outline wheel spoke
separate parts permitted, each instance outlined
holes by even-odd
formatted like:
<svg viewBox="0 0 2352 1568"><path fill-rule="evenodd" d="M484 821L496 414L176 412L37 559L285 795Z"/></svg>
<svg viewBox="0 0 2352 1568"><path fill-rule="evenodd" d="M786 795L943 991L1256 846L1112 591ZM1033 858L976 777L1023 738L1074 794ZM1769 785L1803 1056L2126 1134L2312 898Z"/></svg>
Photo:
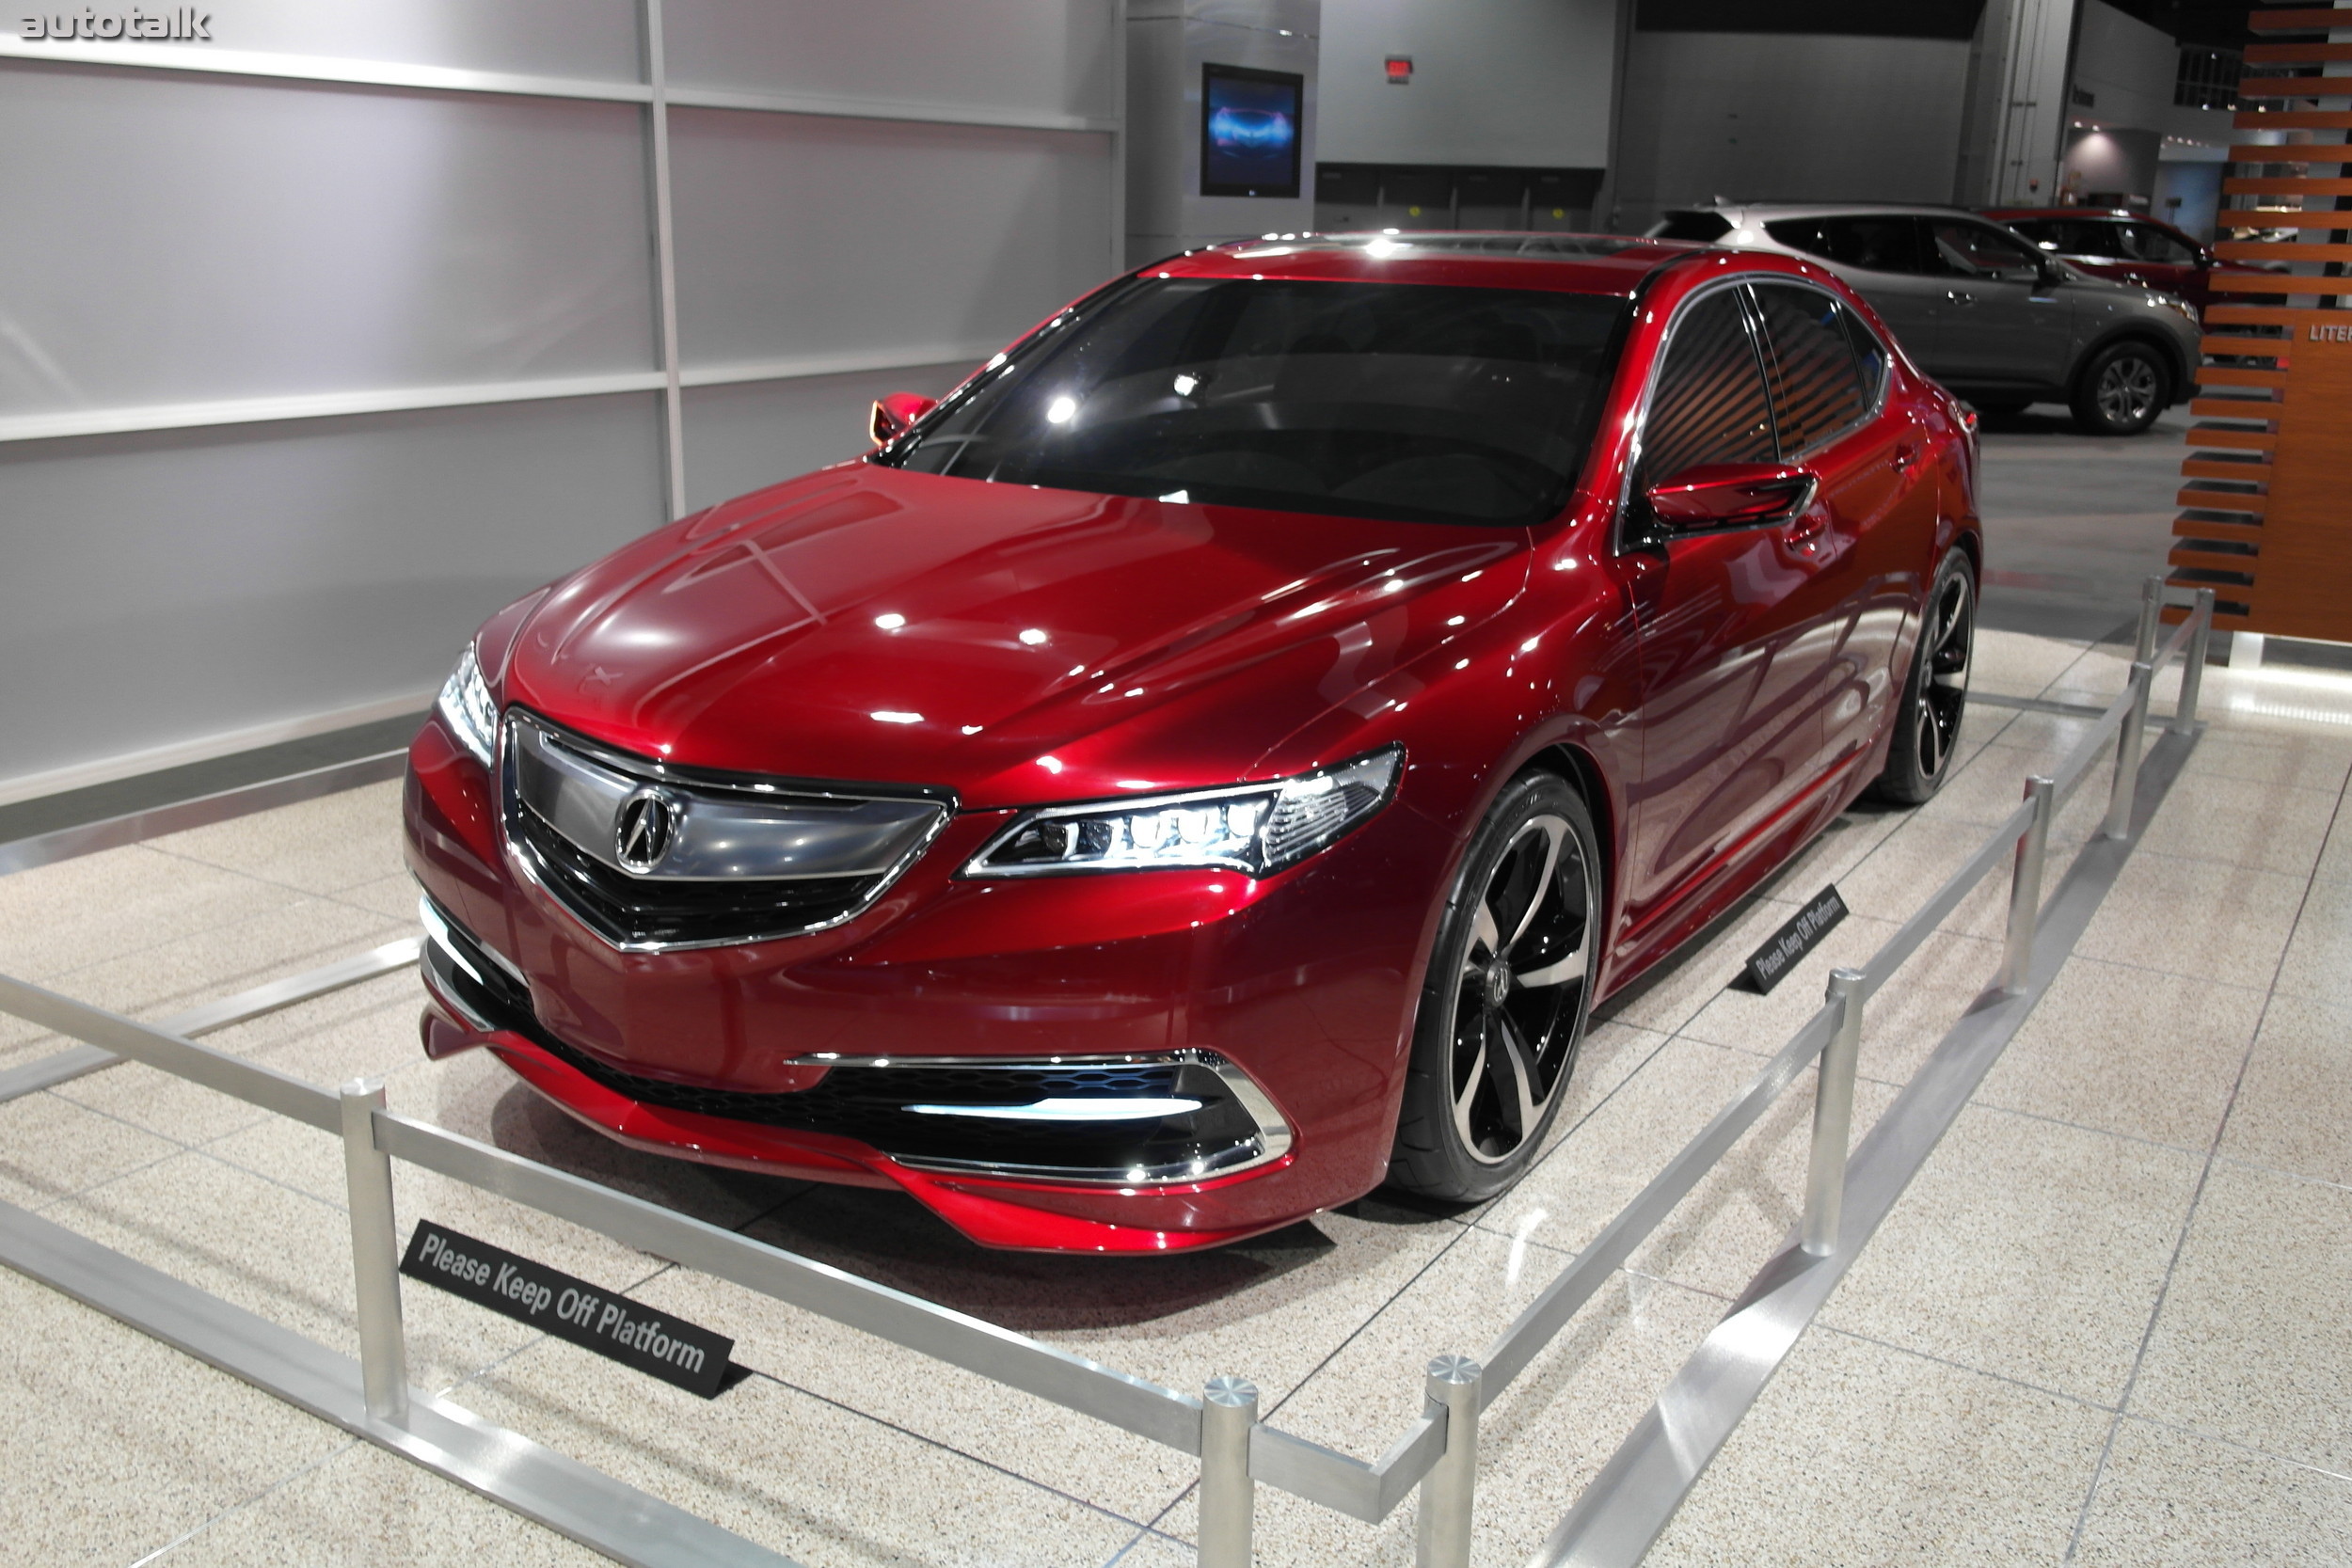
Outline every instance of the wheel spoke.
<svg viewBox="0 0 2352 1568"><path fill-rule="evenodd" d="M1453 1099L1453 1114L1456 1131L1464 1148L1474 1150L1478 1148L1478 1138L1472 1128L1470 1117L1471 1107L1481 1089L1487 1083L1488 1043L1488 1028L1486 1014L1479 1014L1477 1049L1467 1072L1459 1081L1460 1085ZM1458 1054L1459 1039L1457 1035L1456 1051Z"/></svg>
<svg viewBox="0 0 2352 1568"><path fill-rule="evenodd" d="M1585 952L1581 947L1576 951L1548 965L1517 974L1513 978L1518 987L1526 989L1540 989L1584 978L1587 963Z"/></svg>
<svg viewBox="0 0 2352 1568"><path fill-rule="evenodd" d="M1557 867L1561 845L1566 833L1566 823L1556 817L1545 816L1530 824L1530 829L1541 831L1546 837L1541 869L1531 889L1526 905L1503 944L1504 951L1517 943L1532 925L1550 891L1553 875Z"/></svg>
<svg viewBox="0 0 2352 1568"><path fill-rule="evenodd" d="M1931 704L1922 701L1919 709L1918 729L1916 749L1920 774L1931 780L1939 773L1944 762L1945 747L1941 724Z"/></svg>
<svg viewBox="0 0 2352 1568"><path fill-rule="evenodd" d="M1530 1135L1536 1120L1534 1084L1535 1064L1514 1022L1505 1014L1492 1014L1489 1034L1491 1045L1486 1053L1486 1072L1495 1088L1502 1118L1511 1134L1511 1148L1515 1148Z"/></svg>
<svg viewBox="0 0 2352 1568"><path fill-rule="evenodd" d="M1489 905L1482 898L1472 918L1471 936L1469 952L1472 957L1482 950L1490 958L1498 952L1499 927ZM1469 967L1483 970L1484 965L1473 963Z"/></svg>

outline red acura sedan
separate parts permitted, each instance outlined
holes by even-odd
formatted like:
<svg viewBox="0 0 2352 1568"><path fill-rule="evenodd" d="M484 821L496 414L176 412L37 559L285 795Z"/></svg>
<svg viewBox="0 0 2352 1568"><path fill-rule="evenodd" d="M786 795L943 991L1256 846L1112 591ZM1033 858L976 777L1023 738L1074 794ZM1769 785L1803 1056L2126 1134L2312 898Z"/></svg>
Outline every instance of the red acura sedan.
<svg viewBox="0 0 2352 1568"><path fill-rule="evenodd" d="M1727 909L1864 791L1921 801L1945 777L1966 694L1979 555L1970 423L1848 290L1800 258L1600 237L1451 234L1276 238L1199 251L1119 278L1048 320L938 404L900 396L877 406L875 451L669 525L498 613L477 633L410 753L405 824L428 930L428 1053L487 1046L532 1089L622 1142L698 1161L905 1190L976 1242L1000 1247L1156 1252L1234 1241L1391 1185L1449 1200L1490 1196L1528 1165L1563 1099L1591 1010Z"/></svg>

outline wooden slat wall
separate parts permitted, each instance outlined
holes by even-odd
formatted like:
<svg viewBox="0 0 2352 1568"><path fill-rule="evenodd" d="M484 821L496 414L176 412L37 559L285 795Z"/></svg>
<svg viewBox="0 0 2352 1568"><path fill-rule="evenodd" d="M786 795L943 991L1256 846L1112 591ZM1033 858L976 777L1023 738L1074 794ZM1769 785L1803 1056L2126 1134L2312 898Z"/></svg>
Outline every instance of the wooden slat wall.
<svg viewBox="0 0 2352 1568"><path fill-rule="evenodd" d="M2256 205L2224 207L2222 225L2289 231L2285 240L2226 241L2216 248L2223 260L2263 270L2214 274L2215 301L2206 310L2201 370L2169 561L2174 583L2216 589L2217 626L2352 642L2352 73L2341 69L2352 56L2352 0L2331 7L2254 11L2249 23L2255 32L2284 36L2249 48L2241 103L2233 122L2241 132L2289 132L2305 138L2292 143L2234 145L2224 196L2260 198Z"/></svg>

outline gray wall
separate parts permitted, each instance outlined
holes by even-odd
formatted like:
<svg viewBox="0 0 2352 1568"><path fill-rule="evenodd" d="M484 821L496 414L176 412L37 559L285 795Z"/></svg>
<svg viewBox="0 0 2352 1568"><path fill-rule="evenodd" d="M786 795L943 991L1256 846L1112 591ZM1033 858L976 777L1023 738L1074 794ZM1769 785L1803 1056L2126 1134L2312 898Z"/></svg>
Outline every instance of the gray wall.
<svg viewBox="0 0 2352 1568"><path fill-rule="evenodd" d="M1117 0L667 0L664 45L677 352L664 341L647 9L663 0L240 0L203 43L16 43L0 60L0 801L422 705L481 615L672 515L861 451L864 405L885 389L939 390L1117 261L1121 63ZM665 387L682 383L675 445Z"/></svg>
<svg viewBox="0 0 2352 1568"><path fill-rule="evenodd" d="M1615 228L1639 232L1667 208L1723 196L1739 199L1947 201L1951 196L1971 50L1965 40L1642 31L1631 39L1620 125Z"/></svg>
<svg viewBox="0 0 2352 1568"><path fill-rule="evenodd" d="M1617 0L1324 0L1321 61L1322 112L1319 155L1324 162L1528 166L1601 166L1607 163L1617 26ZM1384 57L1407 55L1415 61L1411 85L1392 87L1385 79Z"/></svg>

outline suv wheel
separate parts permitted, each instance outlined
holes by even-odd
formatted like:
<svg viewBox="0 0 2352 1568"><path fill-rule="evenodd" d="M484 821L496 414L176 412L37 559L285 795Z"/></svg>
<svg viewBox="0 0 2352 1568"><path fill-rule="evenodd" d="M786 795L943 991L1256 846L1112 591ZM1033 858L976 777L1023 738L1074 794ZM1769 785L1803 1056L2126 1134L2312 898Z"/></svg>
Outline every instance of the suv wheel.
<svg viewBox="0 0 2352 1568"><path fill-rule="evenodd" d="M2150 428L2171 401L2171 372L2160 350L2145 343L2127 341L2110 345L2090 357L2078 373L2071 397L2072 411L2079 425L2091 434L2117 436L2137 435Z"/></svg>

